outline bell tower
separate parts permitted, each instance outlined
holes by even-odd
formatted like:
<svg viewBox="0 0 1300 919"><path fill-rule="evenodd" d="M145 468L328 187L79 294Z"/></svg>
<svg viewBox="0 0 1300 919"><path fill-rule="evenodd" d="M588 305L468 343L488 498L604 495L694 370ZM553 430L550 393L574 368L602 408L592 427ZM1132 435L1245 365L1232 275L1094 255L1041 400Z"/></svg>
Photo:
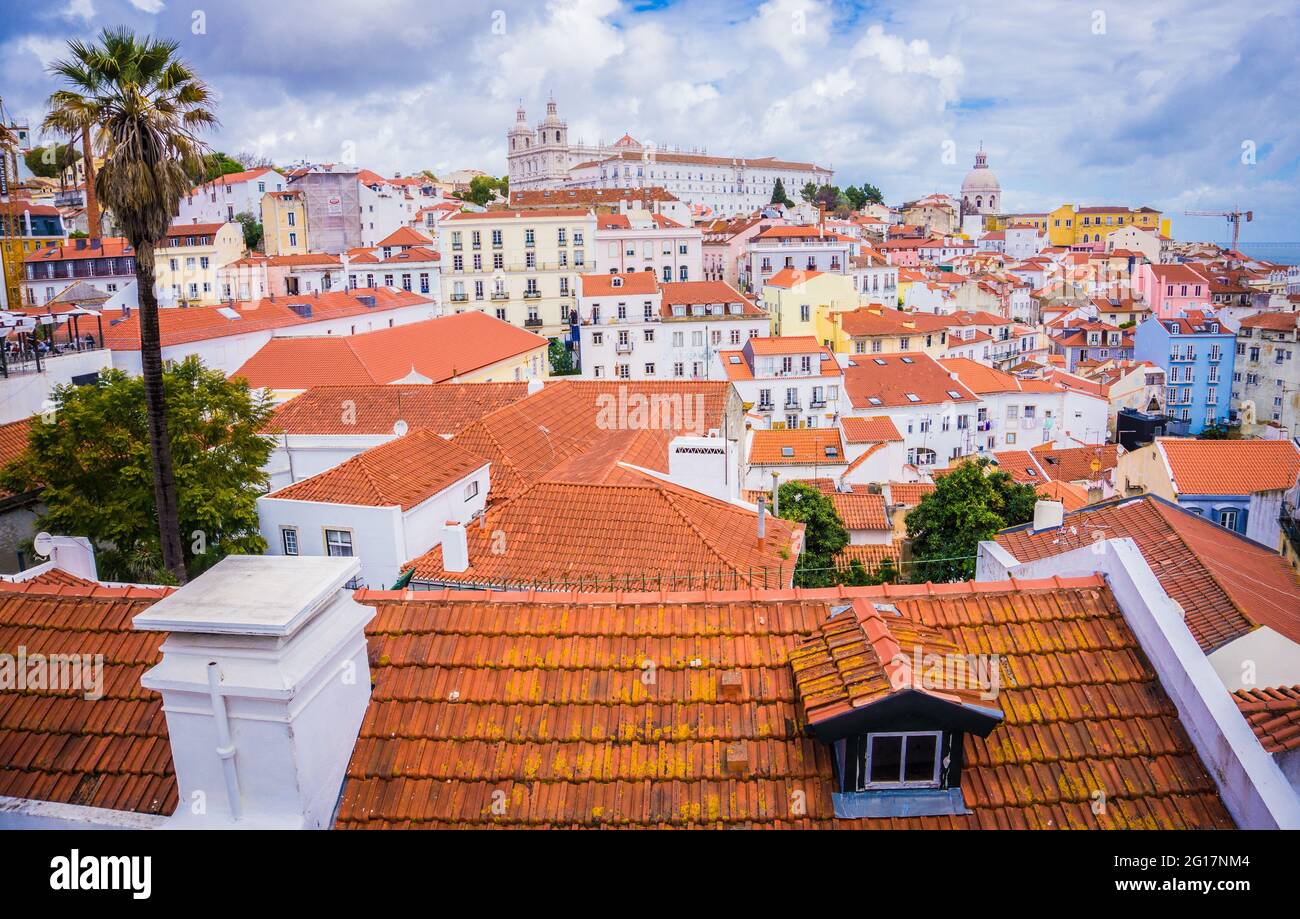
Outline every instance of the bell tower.
<svg viewBox="0 0 1300 919"><path fill-rule="evenodd" d="M530 172L526 167L527 160L536 153L536 145L534 133L528 125L525 109L521 100L516 112L516 121L507 134L507 158L510 187L513 189L526 187Z"/></svg>

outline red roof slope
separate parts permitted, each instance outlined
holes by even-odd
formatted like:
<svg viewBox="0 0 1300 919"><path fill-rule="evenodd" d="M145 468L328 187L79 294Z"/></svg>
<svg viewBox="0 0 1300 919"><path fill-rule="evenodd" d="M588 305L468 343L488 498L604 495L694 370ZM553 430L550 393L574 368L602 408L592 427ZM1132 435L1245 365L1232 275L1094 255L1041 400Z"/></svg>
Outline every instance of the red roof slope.
<svg viewBox="0 0 1300 919"><path fill-rule="evenodd" d="M1214 440L1158 438L1157 443L1167 459L1177 491L1182 494L1249 494L1257 491L1290 489L1295 487L1300 471L1300 450L1289 440Z"/></svg>
<svg viewBox="0 0 1300 919"><path fill-rule="evenodd" d="M1233 693L1234 700L1266 750L1271 753L1283 753L1300 749L1300 686L1250 690L1238 690Z"/></svg>
<svg viewBox="0 0 1300 919"><path fill-rule="evenodd" d="M557 584L587 590L627 589L650 584L684 588L688 578L717 587L748 584L777 587L789 581L800 549L802 526L769 516L764 543L757 541L757 513L622 467L619 476L593 484L589 469L576 481L547 479L509 501L491 507L481 525L467 528L470 567L464 572L445 572L441 545L413 561L415 580L458 584L535 585Z"/></svg>
<svg viewBox="0 0 1300 919"><path fill-rule="evenodd" d="M0 795L153 814L171 814L179 802L161 697L141 687L140 676L160 658L161 635L132 630L131 618L168 593L169 589L107 588L92 584L0 583L0 653L15 654L21 645L28 654L104 654L102 699L86 700L84 692L11 689L0 692Z"/></svg>
<svg viewBox="0 0 1300 919"><path fill-rule="evenodd" d="M410 430L429 429L443 435L454 435L471 423L500 408L523 399L527 394L528 382L492 382L488 383L330 385L313 387L277 407L263 432L314 435L384 435L393 433L397 420L405 421Z"/></svg>
<svg viewBox="0 0 1300 919"><path fill-rule="evenodd" d="M545 346L547 339L475 310L348 336L302 336L273 338L231 375L243 377L253 386L284 390L306 389L320 384L354 384L391 383L417 373L437 383L480 370L491 365Z"/></svg>
<svg viewBox="0 0 1300 919"><path fill-rule="evenodd" d="M1208 652L1265 624L1295 641L1300 641L1300 589L1293 573L1278 554L1169 503L1150 496L1095 505L1065 516L1065 528L1034 533L1023 527L1000 532L995 540L1024 563L1088 545L1098 532L1106 538L1132 538L1166 592L1185 609L1187 626L1203 649Z"/></svg>
<svg viewBox="0 0 1300 919"><path fill-rule="evenodd" d="M358 594L378 609L369 630L374 691L348 771L338 818L338 827L511 827L1029 828L1232 827L1231 819L1108 589L1096 577L1071 581L679 594L528 595L449 591ZM1003 654L1006 676L998 702L1006 718L986 739L966 737L962 780L968 816L834 820L831 749L806 734L789 656L828 617L830 605L858 596L893 603L906 618L940 633L963 653ZM1108 807L1094 814L1093 795L1104 791ZM804 813L793 813L789 803L799 791ZM653 680L647 682L645 661L654 662Z"/></svg>
<svg viewBox="0 0 1300 919"><path fill-rule="evenodd" d="M267 498L380 507L397 506L408 511L461 479L486 465L487 461L473 455L442 438L438 433L426 429L415 431L359 454L336 466L271 493Z"/></svg>

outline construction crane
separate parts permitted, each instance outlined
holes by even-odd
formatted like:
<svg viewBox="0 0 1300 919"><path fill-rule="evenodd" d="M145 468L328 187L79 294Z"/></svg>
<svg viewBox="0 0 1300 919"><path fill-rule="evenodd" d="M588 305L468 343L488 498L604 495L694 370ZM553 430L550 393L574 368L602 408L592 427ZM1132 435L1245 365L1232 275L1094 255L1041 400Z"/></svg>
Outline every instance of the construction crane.
<svg viewBox="0 0 1300 919"><path fill-rule="evenodd" d="M1232 236L1232 250L1236 251L1238 247L1240 229L1242 222L1251 222L1253 218L1253 211L1242 211L1238 208L1231 211L1215 212L1185 212L1184 216L1226 218L1231 228Z"/></svg>
<svg viewBox="0 0 1300 919"><path fill-rule="evenodd" d="M3 101L0 99L0 270L6 294L3 305L12 309L22 303L20 280L22 276L24 251L23 228L23 218L15 195L18 181L18 139L9 131L9 123Z"/></svg>

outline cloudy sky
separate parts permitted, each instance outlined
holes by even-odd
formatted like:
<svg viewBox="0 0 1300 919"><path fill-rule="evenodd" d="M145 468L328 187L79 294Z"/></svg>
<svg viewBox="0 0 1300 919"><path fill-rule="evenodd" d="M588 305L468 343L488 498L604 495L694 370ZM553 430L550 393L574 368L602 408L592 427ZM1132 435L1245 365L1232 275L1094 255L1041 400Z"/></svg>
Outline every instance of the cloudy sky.
<svg viewBox="0 0 1300 919"><path fill-rule="evenodd" d="M218 150L256 152L280 161L337 161L354 148L357 162L381 172L473 168L505 172L505 136L520 98L535 121L553 92L574 139L614 139L625 132L656 144L706 147L710 153L809 159L831 166L841 186L870 180L893 202L935 191L955 193L982 141L1011 210L1046 210L1060 203L1152 205L1174 215L1241 204L1257 213L1243 237L1255 241L1300 240L1300 8L1293 0L1113 2L1109 0L837 2L833 0L554 0L550 2L387 0L61 0L21 6L7 2L0 30L0 92L11 112L36 120L55 82L43 71L71 37L90 37L105 25L123 24L173 38L219 96L221 126L210 139ZM1223 221L1174 217L1178 237L1224 239Z"/></svg>

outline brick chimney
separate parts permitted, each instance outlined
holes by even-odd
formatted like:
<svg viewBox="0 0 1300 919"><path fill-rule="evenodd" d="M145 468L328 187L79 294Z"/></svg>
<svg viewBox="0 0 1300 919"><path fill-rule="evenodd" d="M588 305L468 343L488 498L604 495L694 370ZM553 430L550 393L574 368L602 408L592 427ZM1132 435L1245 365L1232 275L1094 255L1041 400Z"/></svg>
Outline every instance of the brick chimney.
<svg viewBox="0 0 1300 919"><path fill-rule="evenodd" d="M163 659L141 677L142 686L162 693L180 801L172 822L181 828L327 828L331 826L347 765L369 700L370 684L364 628L374 611L357 603L343 587L361 568L358 558L231 556L134 618L134 628L168 633L162 645Z"/></svg>

